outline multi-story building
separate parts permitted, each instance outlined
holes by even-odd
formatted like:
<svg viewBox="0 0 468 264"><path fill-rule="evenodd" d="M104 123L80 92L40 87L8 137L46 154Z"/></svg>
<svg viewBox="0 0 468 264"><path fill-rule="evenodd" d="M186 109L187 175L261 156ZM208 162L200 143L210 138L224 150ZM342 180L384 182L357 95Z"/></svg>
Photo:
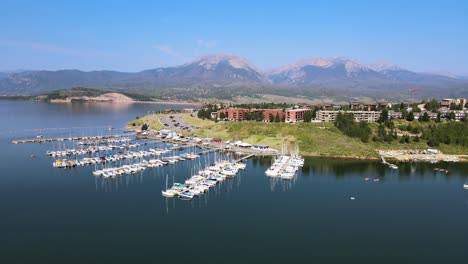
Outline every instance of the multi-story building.
<svg viewBox="0 0 468 264"><path fill-rule="evenodd" d="M460 121L460 120L464 120L467 116L467 111L459 110L454 110L456 111L452 111L455 115L455 120Z"/></svg>
<svg viewBox="0 0 468 264"><path fill-rule="evenodd" d="M284 115L284 111L281 109L265 109L263 110L264 114L264 121L266 122L270 122L271 120L275 120L276 116L278 116L280 121L281 120L282 120Z"/></svg>
<svg viewBox="0 0 468 264"><path fill-rule="evenodd" d="M354 102L350 102L349 106L351 110L356 110L373 111L378 109L379 108L387 107L389 105L388 103L384 101L370 102L366 102L352 101Z"/></svg>
<svg viewBox="0 0 468 264"><path fill-rule="evenodd" d="M304 119L304 114L308 111L310 111L310 109L288 109L285 111L286 116L285 121L288 122L296 122L303 121Z"/></svg>
<svg viewBox="0 0 468 264"><path fill-rule="evenodd" d="M381 112L379 111L335 111L321 110L316 112L316 119L317 121L326 122L335 122L337 116L339 112L346 113L352 113L356 122L364 121L365 122L372 123L377 122L380 117Z"/></svg>
<svg viewBox="0 0 468 264"><path fill-rule="evenodd" d="M389 112L388 110L389 118L392 119L401 119L402 117L402 112L398 112L391 110Z"/></svg>
<svg viewBox="0 0 468 264"><path fill-rule="evenodd" d="M248 112L249 113L253 111L251 109L237 108L229 108L225 109L221 109L217 111L217 119L221 119L221 115L224 114L224 118L226 118L230 120L239 120L237 121L245 120Z"/></svg>
<svg viewBox="0 0 468 264"><path fill-rule="evenodd" d="M454 99L450 98L445 98L447 99L443 99L440 103L441 107L450 107L450 106L452 103L458 106L458 105L465 106L467 102L467 99L461 98Z"/></svg>
<svg viewBox="0 0 468 264"><path fill-rule="evenodd" d="M264 116L264 122L270 122L271 120L275 120L277 116L282 120L284 119L288 122L296 122L303 121L305 112L311 109L287 109L283 111L282 109L256 109L234 108L227 108L218 110L215 117L219 120L222 116L230 120L234 120L239 121L246 120L249 113L251 114L261 112L263 112Z"/></svg>

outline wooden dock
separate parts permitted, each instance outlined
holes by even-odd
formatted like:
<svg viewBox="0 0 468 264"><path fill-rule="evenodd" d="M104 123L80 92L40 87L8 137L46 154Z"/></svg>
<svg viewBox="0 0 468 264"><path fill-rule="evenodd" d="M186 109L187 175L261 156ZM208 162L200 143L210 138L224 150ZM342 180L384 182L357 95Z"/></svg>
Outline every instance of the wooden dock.
<svg viewBox="0 0 468 264"><path fill-rule="evenodd" d="M242 157L241 158L236 160L235 163L241 162L257 155L254 153L252 154L250 154L246 156Z"/></svg>
<svg viewBox="0 0 468 264"><path fill-rule="evenodd" d="M83 140L93 140L110 139L124 137L125 135L120 134L118 135L112 135L92 136L79 136L73 137L53 138L41 138L23 139L13 140L12 143L15 144L36 143L58 142L62 141Z"/></svg>
<svg viewBox="0 0 468 264"><path fill-rule="evenodd" d="M381 156L382 162L383 164L389 166L391 168L397 168L399 167L394 164L390 163L385 160L384 156Z"/></svg>

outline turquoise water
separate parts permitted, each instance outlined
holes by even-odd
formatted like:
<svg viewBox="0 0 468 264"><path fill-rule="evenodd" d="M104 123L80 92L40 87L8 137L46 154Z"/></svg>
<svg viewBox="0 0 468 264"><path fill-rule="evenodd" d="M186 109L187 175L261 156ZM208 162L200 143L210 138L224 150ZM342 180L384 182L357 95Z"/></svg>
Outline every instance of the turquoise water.
<svg viewBox="0 0 468 264"><path fill-rule="evenodd" d="M58 105L41 103L0 101L0 159L0 206L1 218L0 263L160 263L167 260L173 263L187 262L222 263L286 263L297 262L320 263L464 263L468 255L468 192L461 187L467 181L468 165L460 163L424 164L399 164L399 171L391 170L377 162L308 159L294 181L274 180L263 175L270 163L270 158L249 159L245 172L210 191L208 195L189 201L162 198L160 192L165 186L166 176L180 182L189 177L192 168L208 163L213 159L213 154L192 162L188 161L172 166L146 170L142 173L110 180L96 179L91 173L93 166L68 170L51 167L52 159L45 156L45 150L57 148L57 144L36 144L14 145L10 143L12 139L36 136L38 128L65 128L58 130L40 130L44 136L59 136L97 134L107 133L100 126L124 127L125 121L168 106L147 104L124 106L78 104ZM449 174L435 173L433 167L448 168ZM81 127L72 130L67 127Z"/></svg>

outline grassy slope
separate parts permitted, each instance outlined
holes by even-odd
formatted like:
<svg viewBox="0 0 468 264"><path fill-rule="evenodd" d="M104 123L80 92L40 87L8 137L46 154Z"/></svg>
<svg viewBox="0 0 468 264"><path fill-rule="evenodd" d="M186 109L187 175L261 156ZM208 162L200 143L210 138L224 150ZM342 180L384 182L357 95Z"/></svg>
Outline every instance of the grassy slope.
<svg viewBox="0 0 468 264"><path fill-rule="evenodd" d="M282 139L291 144L298 142L302 155L326 156L367 157L365 158L377 157L377 153L371 146L367 145L356 139L349 138L345 136L331 124L324 124L302 123L295 124L279 123L241 122L221 122L209 127L200 129L195 133L200 136L216 137L220 137L226 140L241 140L253 144L265 144L280 150Z"/></svg>
<svg viewBox="0 0 468 264"><path fill-rule="evenodd" d="M217 137L226 140L241 140L253 144L265 144L277 149L281 149L281 143L283 139L290 144L298 143L302 154L315 156L355 157L378 158L378 150L421 149L426 149L429 147L424 139L419 142L411 142L407 144L402 144L397 140L390 143L386 143L374 142L364 143L357 139L347 137L330 123L299 123L295 124L279 123L245 122L215 122L192 117L188 114L184 114L183 118L185 122L200 128L194 131L194 134L203 137ZM468 149L463 147L458 146L441 144L438 148L445 154L468 154ZM158 130L163 128L156 117L151 118L150 127ZM132 123L136 123L138 129L147 120L147 116L129 122L129 127ZM377 128L378 124L369 124L374 132ZM419 124L415 120L414 125Z"/></svg>
<svg viewBox="0 0 468 264"><path fill-rule="evenodd" d="M199 118L190 116L190 114L189 113L185 113L184 115L183 113L183 120L189 124L196 127L204 128L212 126L216 123L215 122L210 120L203 120Z"/></svg>
<svg viewBox="0 0 468 264"><path fill-rule="evenodd" d="M160 115L154 114L156 115L149 115L135 119L129 122L128 122L127 126L131 129L140 129L141 127L145 122L149 124L150 129L160 130L165 128L164 127L158 120L158 119Z"/></svg>

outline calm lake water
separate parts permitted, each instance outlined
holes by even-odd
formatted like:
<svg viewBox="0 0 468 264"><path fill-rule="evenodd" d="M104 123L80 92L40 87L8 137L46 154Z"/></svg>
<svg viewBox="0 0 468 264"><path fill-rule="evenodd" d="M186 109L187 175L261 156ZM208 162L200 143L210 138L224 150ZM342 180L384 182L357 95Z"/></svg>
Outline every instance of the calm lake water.
<svg viewBox="0 0 468 264"><path fill-rule="evenodd" d="M155 169L147 169L143 173L106 180L92 176L93 167L83 167L69 170L52 168L53 159L46 156L44 152L58 147L57 143L13 145L11 139L35 137L39 132L46 137L57 136L106 134L102 126L123 128L127 120L169 107L165 105L143 104L118 106L109 104L58 104L0 101L0 208L1 216L0 263L161 263L165 261L199 263L291 263L300 261L307 263L465 263L468 256L468 192L462 188L468 177L468 165L460 163L420 164L399 164L400 170L391 170L378 162L308 159L294 181L274 180L263 175L270 163L270 158L249 159L247 169L235 178L211 190L208 195L189 201L162 198L160 191L165 187L166 176L180 182L189 177L192 169L213 161L213 154L201 158ZM434 173L433 167L447 168L450 173Z"/></svg>

